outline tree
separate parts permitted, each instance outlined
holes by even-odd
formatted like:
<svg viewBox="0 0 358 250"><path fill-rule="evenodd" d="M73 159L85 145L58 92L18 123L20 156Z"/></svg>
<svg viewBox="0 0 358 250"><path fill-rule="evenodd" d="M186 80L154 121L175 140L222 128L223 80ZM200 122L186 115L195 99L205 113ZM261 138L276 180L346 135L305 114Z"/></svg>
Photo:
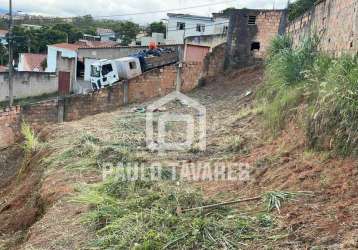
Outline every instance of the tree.
<svg viewBox="0 0 358 250"><path fill-rule="evenodd" d="M56 30L52 28L46 28L48 27L44 28L40 34L39 40L40 42L39 51L41 52L45 52L47 49L47 45L59 43L66 42L67 38L67 34L64 32Z"/></svg>
<svg viewBox="0 0 358 250"><path fill-rule="evenodd" d="M161 21L159 22L152 22L147 28L147 30L146 28L148 34L152 35L152 33L161 33L166 34L166 28L165 24Z"/></svg>
<svg viewBox="0 0 358 250"><path fill-rule="evenodd" d="M57 43L66 42L67 38L67 33L56 29L57 28L44 27L40 29L25 29L19 26L15 26L13 29L13 49L14 57L17 58L19 53L33 52L36 53L43 53L47 51L47 45Z"/></svg>
<svg viewBox="0 0 358 250"><path fill-rule="evenodd" d="M28 41L28 36L25 29L19 26L15 26L13 29L12 38L12 42L13 48L12 46L14 57L17 58L18 53L23 53L28 51L29 42Z"/></svg>
<svg viewBox="0 0 358 250"><path fill-rule="evenodd" d="M52 27L53 30L60 31L67 34L68 42L70 43L74 43L83 37L83 33L73 25L71 24L65 23L61 23L63 24L57 24Z"/></svg>
<svg viewBox="0 0 358 250"><path fill-rule="evenodd" d="M298 0L295 2L291 3L288 7L288 17L290 21L291 21L302 15L311 8L316 4L314 3L318 0Z"/></svg>
<svg viewBox="0 0 358 250"><path fill-rule="evenodd" d="M137 34L139 33L140 29L139 25L130 21L121 21L123 22L119 22L117 26L113 28L117 35L121 40L121 45L126 46L130 44L133 40L135 40Z"/></svg>
<svg viewBox="0 0 358 250"><path fill-rule="evenodd" d="M236 8L232 7L228 7L230 8L227 8L221 11L224 15L227 15L231 13L229 12L236 10Z"/></svg>

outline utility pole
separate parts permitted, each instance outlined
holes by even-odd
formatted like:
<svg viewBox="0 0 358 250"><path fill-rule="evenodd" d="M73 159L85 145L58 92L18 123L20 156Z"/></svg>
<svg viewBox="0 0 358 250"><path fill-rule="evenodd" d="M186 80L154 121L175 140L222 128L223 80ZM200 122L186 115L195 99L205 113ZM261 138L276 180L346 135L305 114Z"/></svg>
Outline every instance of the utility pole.
<svg viewBox="0 0 358 250"><path fill-rule="evenodd" d="M13 96L13 53L12 49L13 37L12 31L13 27L12 5L12 0L9 0L9 21L8 40L8 47L9 61L8 65L9 87L9 105L10 107L13 106L14 97Z"/></svg>

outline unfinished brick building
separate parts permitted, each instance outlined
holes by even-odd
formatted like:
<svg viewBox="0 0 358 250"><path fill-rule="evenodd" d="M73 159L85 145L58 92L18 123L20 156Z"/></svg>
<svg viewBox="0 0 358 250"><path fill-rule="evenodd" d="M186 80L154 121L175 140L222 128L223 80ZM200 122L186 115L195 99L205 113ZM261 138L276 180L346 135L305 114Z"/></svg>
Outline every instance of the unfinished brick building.
<svg viewBox="0 0 358 250"><path fill-rule="evenodd" d="M285 32L287 11L285 10L261 10L240 9L231 11L228 35L227 46L225 54L225 68L240 68L248 66L263 60L271 40L276 36Z"/></svg>

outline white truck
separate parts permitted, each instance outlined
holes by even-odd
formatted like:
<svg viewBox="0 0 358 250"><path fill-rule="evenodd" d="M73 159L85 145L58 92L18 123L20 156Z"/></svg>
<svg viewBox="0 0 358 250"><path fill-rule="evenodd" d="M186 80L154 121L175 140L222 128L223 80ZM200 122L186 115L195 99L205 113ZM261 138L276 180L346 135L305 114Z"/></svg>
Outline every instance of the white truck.
<svg viewBox="0 0 358 250"><path fill-rule="evenodd" d="M100 89L106 86L110 86L118 81L126 79L130 79L142 74L142 72L139 59L134 57L126 57L122 58L113 60L102 59L104 60L99 60L91 65L91 83L94 90Z"/></svg>
<svg viewBox="0 0 358 250"><path fill-rule="evenodd" d="M91 64L91 73L90 75L92 87L95 91L96 90L109 86L113 85L113 84L122 80L128 80L140 75L144 72L152 69L171 64L178 62L178 54L173 51L166 51L157 56L144 56L140 54L133 56L110 60L105 59L96 61Z"/></svg>

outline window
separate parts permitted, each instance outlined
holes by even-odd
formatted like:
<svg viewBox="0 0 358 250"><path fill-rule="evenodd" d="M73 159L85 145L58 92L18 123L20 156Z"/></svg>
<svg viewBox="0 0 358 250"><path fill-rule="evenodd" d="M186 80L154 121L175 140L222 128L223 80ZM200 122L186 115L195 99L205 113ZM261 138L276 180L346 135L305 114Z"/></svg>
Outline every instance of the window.
<svg viewBox="0 0 358 250"><path fill-rule="evenodd" d="M177 22L177 30L184 30L185 28L185 23L181 22Z"/></svg>
<svg viewBox="0 0 358 250"><path fill-rule="evenodd" d="M100 71L98 67L98 66L91 65L91 76L94 77L100 77Z"/></svg>
<svg viewBox="0 0 358 250"><path fill-rule="evenodd" d="M205 25L201 24L197 24L196 29L197 32L205 32Z"/></svg>
<svg viewBox="0 0 358 250"><path fill-rule="evenodd" d="M251 25L256 25L256 16L249 16L248 20L248 24Z"/></svg>
<svg viewBox="0 0 358 250"><path fill-rule="evenodd" d="M129 66L131 70L134 69L138 68L137 67L137 66L136 62L132 61L134 62L129 62Z"/></svg>
<svg viewBox="0 0 358 250"><path fill-rule="evenodd" d="M260 49L260 43L258 42L253 42L251 45L251 51L255 51L255 50L259 51Z"/></svg>
<svg viewBox="0 0 358 250"><path fill-rule="evenodd" d="M228 26L224 26L223 29L223 34L226 34L228 31Z"/></svg>
<svg viewBox="0 0 358 250"><path fill-rule="evenodd" d="M105 64L107 65L103 65L102 68L102 76L104 76L113 71L112 65L110 64Z"/></svg>

